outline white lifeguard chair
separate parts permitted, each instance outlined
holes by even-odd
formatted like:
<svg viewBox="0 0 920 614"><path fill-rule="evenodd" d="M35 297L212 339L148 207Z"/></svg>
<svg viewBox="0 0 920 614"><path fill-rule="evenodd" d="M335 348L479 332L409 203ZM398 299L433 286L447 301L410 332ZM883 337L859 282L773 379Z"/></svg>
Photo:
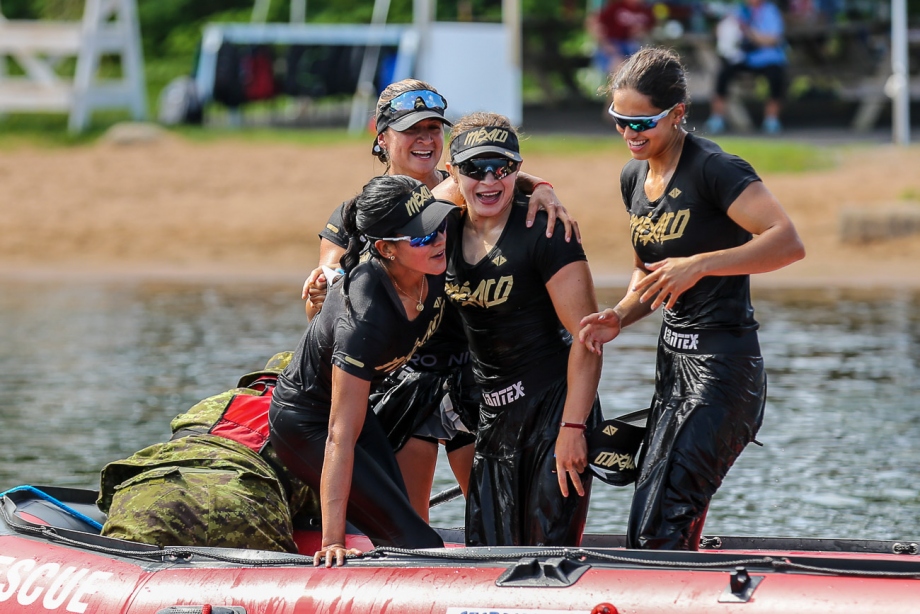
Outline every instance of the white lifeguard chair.
<svg viewBox="0 0 920 614"><path fill-rule="evenodd" d="M146 90L136 0L86 0L82 21L64 22L6 19L0 11L0 114L10 112L69 112L68 128L74 133L85 128L93 111L97 109L128 108L134 119L141 120L147 117ZM121 78L100 80L97 73L103 55L120 57ZM74 77L60 75L57 70L61 58L76 57ZM15 61L22 70L24 76L9 76L7 65L8 61Z"/></svg>

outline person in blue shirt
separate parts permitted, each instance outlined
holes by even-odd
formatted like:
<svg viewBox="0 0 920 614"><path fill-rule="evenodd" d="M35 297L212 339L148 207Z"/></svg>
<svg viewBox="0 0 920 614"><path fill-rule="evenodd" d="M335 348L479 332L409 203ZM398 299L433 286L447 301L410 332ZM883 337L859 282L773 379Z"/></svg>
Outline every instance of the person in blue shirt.
<svg viewBox="0 0 920 614"><path fill-rule="evenodd" d="M715 92L711 101L711 114L705 125L709 134L717 134L725 131L724 113L726 105L725 101L730 83L743 71L765 76L769 85L769 98L765 104L762 129L765 133L775 134L781 131L779 116L782 101L785 95L787 77L783 17L776 5L768 0L745 0L745 2L729 20L734 20L740 33L737 53L729 57L722 55L722 65L716 80Z"/></svg>

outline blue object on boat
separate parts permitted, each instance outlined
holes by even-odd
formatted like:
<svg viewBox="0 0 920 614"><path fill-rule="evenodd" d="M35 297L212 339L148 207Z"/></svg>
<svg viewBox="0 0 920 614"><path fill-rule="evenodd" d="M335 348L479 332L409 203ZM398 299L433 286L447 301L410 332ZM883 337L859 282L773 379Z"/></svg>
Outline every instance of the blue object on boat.
<svg viewBox="0 0 920 614"><path fill-rule="evenodd" d="M85 523L99 531L102 529L102 524L67 505L54 497L35 487L30 485L22 485L0 493L0 497L17 492L29 492L46 501L52 504L73 517Z"/></svg>

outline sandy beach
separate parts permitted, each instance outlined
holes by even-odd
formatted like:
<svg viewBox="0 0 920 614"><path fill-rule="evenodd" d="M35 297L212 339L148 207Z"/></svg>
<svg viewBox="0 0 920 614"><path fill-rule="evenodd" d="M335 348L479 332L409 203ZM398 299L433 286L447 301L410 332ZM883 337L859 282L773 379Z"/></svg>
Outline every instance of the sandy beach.
<svg viewBox="0 0 920 614"><path fill-rule="evenodd" d="M64 148L14 147L0 152L0 275L18 277L55 276L257 277L288 282L297 287L314 264L318 243L316 235L333 207L359 190L366 180L383 170L363 141L317 146L224 139L199 143L166 132L151 141L121 144L102 139L90 145ZM762 174L766 184L791 215L806 245L807 258L783 270L756 277L755 285L794 286L920 287L920 234L856 245L841 240L841 219L853 212L920 207L920 148L878 144L835 149L839 162L833 169L799 174ZM612 154L526 154L525 170L552 180L560 198L580 223L586 252L599 285L617 285L629 278L633 254L627 239L627 218L619 197L618 174L628 155L625 147Z"/></svg>

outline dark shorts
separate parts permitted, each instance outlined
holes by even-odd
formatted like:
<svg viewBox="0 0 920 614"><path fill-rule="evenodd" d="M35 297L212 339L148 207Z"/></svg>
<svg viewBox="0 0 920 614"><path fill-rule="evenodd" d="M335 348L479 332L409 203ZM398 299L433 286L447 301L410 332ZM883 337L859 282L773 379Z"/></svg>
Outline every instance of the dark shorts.
<svg viewBox="0 0 920 614"><path fill-rule="evenodd" d="M580 475L586 495L580 497L571 485L569 497L562 497L555 469L554 449L567 391L567 381L564 375L548 385L537 376L532 382L522 381L484 395L487 400L482 404L466 513L467 546L532 545L579 546L586 519L592 479L588 469ZM596 400L587 424L592 428L601 418L600 403Z"/></svg>
<svg viewBox="0 0 920 614"><path fill-rule="evenodd" d="M437 444L443 441L448 452L470 445L475 441L475 432L480 396L469 367L438 372L421 371L405 368L387 379L384 383L372 396L372 406L394 450L400 450L408 439L412 437Z"/></svg>
<svg viewBox="0 0 920 614"><path fill-rule="evenodd" d="M758 349L756 331L737 336L723 331L708 335L703 331L683 331L671 336L663 325L658 351L656 388L639 465L640 472L628 522L627 546L633 548L676 549L698 549L698 543L691 543L694 529L704 516L710 502L730 468L747 444L753 440L762 423L766 394L766 375L760 354L744 354ZM707 344L727 352L718 354L699 353Z"/></svg>
<svg viewBox="0 0 920 614"><path fill-rule="evenodd" d="M409 502L403 480L392 449L373 411L368 409L362 430L355 446L353 470L346 515L348 521L365 534L375 545L411 548L443 547L443 540L414 510ZM328 431L328 414L278 406L273 400L269 413L271 443L279 457L299 479L319 493Z"/></svg>

